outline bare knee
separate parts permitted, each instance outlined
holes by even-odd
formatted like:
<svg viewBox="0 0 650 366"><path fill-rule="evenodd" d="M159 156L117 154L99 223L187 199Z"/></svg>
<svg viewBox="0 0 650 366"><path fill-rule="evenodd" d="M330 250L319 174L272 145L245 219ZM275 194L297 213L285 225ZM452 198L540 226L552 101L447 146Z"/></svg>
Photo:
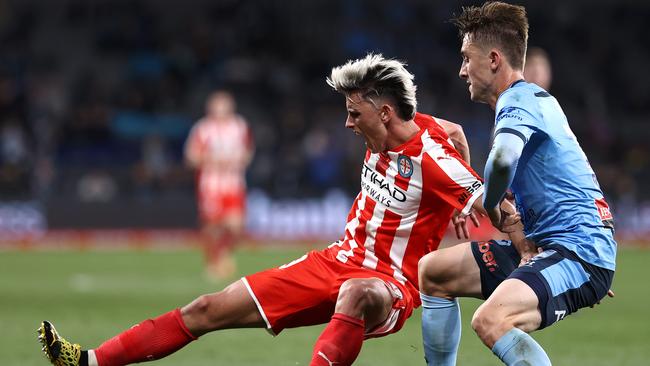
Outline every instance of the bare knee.
<svg viewBox="0 0 650 366"><path fill-rule="evenodd" d="M350 316L368 318L369 314L381 313L386 307L389 310L392 303L392 298L385 287L382 281L377 279L349 279L342 284L337 301L336 311L344 313Z"/></svg>
<svg viewBox="0 0 650 366"><path fill-rule="evenodd" d="M505 317L493 311L488 307L480 306L474 314L471 323L473 329L479 337L488 347L492 348L494 344L500 337L514 327L515 325L511 317Z"/></svg>
<svg viewBox="0 0 650 366"><path fill-rule="evenodd" d="M419 287L421 292L426 295L447 298L454 297L449 294L444 285L448 278L445 278L445 274L441 267L437 263L439 256L438 252L434 251L421 258L418 264Z"/></svg>
<svg viewBox="0 0 650 366"><path fill-rule="evenodd" d="M200 335L215 330L228 328L249 327L264 326L264 322L256 306L254 301L250 296L241 281L237 281L219 292L200 296L180 310L186 326L194 335Z"/></svg>
<svg viewBox="0 0 650 366"><path fill-rule="evenodd" d="M209 331L218 329L220 321L219 322L218 312L214 312L216 296L220 293L215 294L202 295L181 309L183 320L190 331L195 335L195 332L203 334Z"/></svg>

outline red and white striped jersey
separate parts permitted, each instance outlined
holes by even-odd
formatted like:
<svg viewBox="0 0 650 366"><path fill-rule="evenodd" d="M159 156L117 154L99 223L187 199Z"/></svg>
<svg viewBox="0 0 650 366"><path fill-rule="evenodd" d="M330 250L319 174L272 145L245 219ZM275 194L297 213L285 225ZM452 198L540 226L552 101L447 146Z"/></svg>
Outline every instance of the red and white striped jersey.
<svg viewBox="0 0 650 366"><path fill-rule="evenodd" d="M483 181L464 161L448 141L448 136L432 117L418 113L414 119L420 128L418 134L402 145L382 153L373 153L367 151L361 173L361 190L355 200L348 216L343 239L330 246L338 251L336 258L341 262L354 264L390 275L408 287L413 293L414 300L419 304L417 269L419 259L426 254L437 249L450 221L454 207L468 214L473 203L483 192Z"/></svg>
<svg viewBox="0 0 650 366"><path fill-rule="evenodd" d="M205 118L197 122L191 131L186 144L186 156L198 157L199 164L198 169L198 188L199 192L215 194L227 194L245 191L245 170L249 162L253 146L252 137L246 122L241 116L235 115L231 118L217 121L209 118Z"/></svg>

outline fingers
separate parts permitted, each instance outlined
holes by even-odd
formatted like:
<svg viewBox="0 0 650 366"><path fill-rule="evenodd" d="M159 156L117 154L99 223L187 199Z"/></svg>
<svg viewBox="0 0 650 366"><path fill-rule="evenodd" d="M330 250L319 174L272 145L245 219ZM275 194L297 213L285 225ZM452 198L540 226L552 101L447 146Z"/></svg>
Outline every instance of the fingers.
<svg viewBox="0 0 650 366"><path fill-rule="evenodd" d="M466 223L466 219L462 217L456 217L452 219L452 220L455 230L457 239L469 239L469 230Z"/></svg>
<svg viewBox="0 0 650 366"><path fill-rule="evenodd" d="M466 223L466 221L463 221L462 225L461 225L464 236L465 239L469 239L469 231L468 227Z"/></svg>
<svg viewBox="0 0 650 366"><path fill-rule="evenodd" d="M504 200L501 201L500 209L508 214L512 214L510 215L517 213L516 208L512 202L504 199Z"/></svg>
<svg viewBox="0 0 650 366"><path fill-rule="evenodd" d="M510 233L518 231L523 231L523 226L521 223L521 216L517 213L510 215L504 215L501 225L501 231L505 233Z"/></svg>
<svg viewBox="0 0 650 366"><path fill-rule="evenodd" d="M461 235L460 220L459 216L452 216L452 223L453 223L457 239L461 239Z"/></svg>
<svg viewBox="0 0 650 366"><path fill-rule="evenodd" d="M480 223L477 216L476 216L475 212L471 212L469 216L474 225L474 226L478 228L480 225Z"/></svg>

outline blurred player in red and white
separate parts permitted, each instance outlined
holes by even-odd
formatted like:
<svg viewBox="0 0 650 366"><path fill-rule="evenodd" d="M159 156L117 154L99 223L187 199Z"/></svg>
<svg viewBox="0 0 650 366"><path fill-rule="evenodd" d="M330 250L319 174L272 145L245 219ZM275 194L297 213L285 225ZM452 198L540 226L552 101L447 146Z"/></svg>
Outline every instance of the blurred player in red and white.
<svg viewBox="0 0 650 366"><path fill-rule="evenodd" d="M252 137L246 120L236 113L236 104L232 95L226 91L216 91L209 96L206 103L206 115L198 121L191 131L185 146L185 158L188 165L197 170L197 193L199 213L202 229L207 269L207 274L212 278L219 279L228 278L235 273L235 263L231 254L233 246L241 235L245 222L246 189L245 172L253 156L254 148Z"/></svg>
<svg viewBox="0 0 650 366"><path fill-rule="evenodd" d="M529 47L526 53L524 72L524 78L527 82L536 84L545 90L549 92L552 80L552 69L549 57L547 53L544 49L537 47Z"/></svg>
<svg viewBox="0 0 650 366"><path fill-rule="evenodd" d="M314 346L310 365L339 366L352 365L360 352L364 339L384 336L397 332L420 303L418 288L418 261L426 254L437 249L455 209L466 215L472 208L482 210L483 181L465 162L449 141L450 137L432 116L416 113L415 87L412 76L399 61L385 59L380 55L369 55L363 59L349 62L332 70L328 84L345 96L347 115L345 126L364 139L367 149L361 171L361 189L350 210L342 238L324 249L312 251L288 264L244 277L217 293L201 296L187 306L147 320L107 341L94 350L85 351L61 338L49 322L43 322L40 332L46 355L54 364L68 366L113 366L158 359L176 351L205 333L228 328L261 327L275 335L288 328L328 323Z"/></svg>

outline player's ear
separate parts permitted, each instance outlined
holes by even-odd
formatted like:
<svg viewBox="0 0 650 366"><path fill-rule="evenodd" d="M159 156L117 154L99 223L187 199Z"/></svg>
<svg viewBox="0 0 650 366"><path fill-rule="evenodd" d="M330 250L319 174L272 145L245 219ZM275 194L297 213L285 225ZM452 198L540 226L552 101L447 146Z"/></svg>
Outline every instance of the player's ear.
<svg viewBox="0 0 650 366"><path fill-rule="evenodd" d="M383 104L380 109L380 118L382 122L382 123L386 123L391 117L392 112L393 114L393 109L390 105L386 104Z"/></svg>
<svg viewBox="0 0 650 366"><path fill-rule="evenodd" d="M489 52L488 56L490 60L490 67L492 71L492 72L496 72L499 68L501 66L501 62L503 62L502 56L501 52L494 48Z"/></svg>

